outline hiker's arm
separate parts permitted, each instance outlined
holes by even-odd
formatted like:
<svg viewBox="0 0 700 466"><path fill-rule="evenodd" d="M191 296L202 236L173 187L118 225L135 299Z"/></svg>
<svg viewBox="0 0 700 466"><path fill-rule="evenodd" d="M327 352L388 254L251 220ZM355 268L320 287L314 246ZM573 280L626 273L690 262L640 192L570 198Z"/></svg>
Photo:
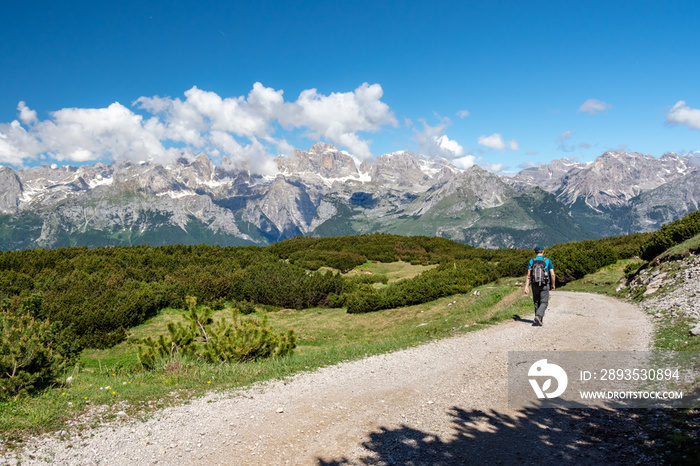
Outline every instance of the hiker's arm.
<svg viewBox="0 0 700 466"><path fill-rule="evenodd" d="M528 269L525 286L525 291L524 289L525 294L529 294L529 287L531 271L532 270Z"/></svg>
<svg viewBox="0 0 700 466"><path fill-rule="evenodd" d="M550 289L553 290L555 290L555 284L556 278L555 274L554 269L551 269L550 271L551 281L551 285Z"/></svg>

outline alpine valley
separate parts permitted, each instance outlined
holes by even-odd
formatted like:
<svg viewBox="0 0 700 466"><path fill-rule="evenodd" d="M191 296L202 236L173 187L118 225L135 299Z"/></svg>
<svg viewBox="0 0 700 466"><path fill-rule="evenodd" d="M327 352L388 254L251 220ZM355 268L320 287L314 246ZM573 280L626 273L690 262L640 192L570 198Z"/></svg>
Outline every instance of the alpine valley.
<svg viewBox="0 0 700 466"><path fill-rule="evenodd" d="M564 159L524 170L512 177L501 177L475 165L460 171L446 159L428 158L407 151L383 155L358 165L350 155L322 142L306 150L275 158L279 173L265 177L235 167L226 157L216 167L206 155L184 155L171 165L119 162L88 166L51 168L46 165L17 171L10 167L0 167L0 250L81 246L189 244L265 245L298 235L335 236L381 232L394 234L440 236L481 247L530 247L537 242L544 245L652 230L698 209L700 201L700 154L654 156L623 152L606 152L588 165Z"/></svg>

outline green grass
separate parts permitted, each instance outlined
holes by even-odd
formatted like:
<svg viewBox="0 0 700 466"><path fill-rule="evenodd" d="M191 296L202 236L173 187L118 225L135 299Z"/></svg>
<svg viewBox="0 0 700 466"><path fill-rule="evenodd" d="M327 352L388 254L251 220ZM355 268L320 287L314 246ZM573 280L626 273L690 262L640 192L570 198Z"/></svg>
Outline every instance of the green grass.
<svg viewBox="0 0 700 466"><path fill-rule="evenodd" d="M261 307L248 317L258 318L267 317L269 325L277 331L293 328L297 336L297 347L293 354L274 359L230 365L208 364L185 358L164 362L158 371L144 371L138 362L134 340L165 333L169 322L183 321L184 310L166 309L145 323L130 330L129 340L107 350L91 350L83 352L79 366L62 377L73 376L73 382L52 387L33 397L14 401L0 402L0 437L4 444L14 444L30 434L69 429L68 425L78 417L90 419L83 426L89 427L117 417L121 410L131 416L148 416L155 409L182 402L213 390L243 389L256 382L287 378L294 374L365 357L409 348L432 340L479 329L530 311L530 302L515 285L516 279L507 279L475 289L479 294L455 295L424 304L364 314L347 314L344 309L265 310ZM427 268L406 263L394 264L371 263L363 267L377 273L383 273L394 279L411 277ZM218 311L213 317L228 317L228 311Z"/></svg>
<svg viewBox="0 0 700 466"><path fill-rule="evenodd" d="M437 264L433 265L429 265L411 264L403 261L388 263L368 261L366 263L349 272L348 276L356 275L369 272L375 275L383 275L387 276L389 282L394 282L400 280L413 278L418 275L437 266Z"/></svg>
<svg viewBox="0 0 700 466"><path fill-rule="evenodd" d="M586 275L582 278L566 284L560 289L568 291L573 291L597 293L611 296L620 297L625 296L627 290L617 291L618 286L625 277L624 272L625 267L630 263L639 264L644 262L639 259L626 259L607 266L594 273Z"/></svg>
<svg viewBox="0 0 700 466"><path fill-rule="evenodd" d="M688 252L692 250L697 251L700 247L700 235L697 235L681 243L670 248L659 256L661 260L673 258L677 258L682 257Z"/></svg>

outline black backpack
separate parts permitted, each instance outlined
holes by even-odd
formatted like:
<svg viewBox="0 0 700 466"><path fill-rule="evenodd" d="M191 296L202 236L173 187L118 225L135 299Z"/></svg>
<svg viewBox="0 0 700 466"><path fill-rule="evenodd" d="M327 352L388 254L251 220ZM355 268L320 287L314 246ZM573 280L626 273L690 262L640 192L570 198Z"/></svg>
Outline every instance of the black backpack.
<svg viewBox="0 0 700 466"><path fill-rule="evenodd" d="M535 258L533 261L533 264L531 268L530 280L533 285L543 286L549 283L549 277L547 271L546 258L540 259Z"/></svg>

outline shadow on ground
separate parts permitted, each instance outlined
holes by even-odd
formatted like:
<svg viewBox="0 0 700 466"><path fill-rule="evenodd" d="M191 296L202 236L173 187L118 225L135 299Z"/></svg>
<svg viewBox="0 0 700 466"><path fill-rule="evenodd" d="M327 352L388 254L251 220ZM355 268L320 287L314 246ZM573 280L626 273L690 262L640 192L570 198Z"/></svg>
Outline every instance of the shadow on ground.
<svg viewBox="0 0 700 466"><path fill-rule="evenodd" d="M534 318L532 319L523 319L520 315L514 314L512 317L513 320L519 322L528 323L534 326L535 325Z"/></svg>
<svg viewBox="0 0 700 466"><path fill-rule="evenodd" d="M638 428L633 416L629 410L616 411L594 409L530 408L517 411L514 416L491 411L487 412L475 410L467 411L454 406L449 413L452 419L453 431L449 438L441 438L429 432L407 425L392 429L383 427L369 434L368 439L360 445L367 450L366 456L354 461L344 458L326 460L318 457L318 465L325 466L356 465L417 465L526 464L548 465L563 464L659 464L660 459L637 438Z"/></svg>

